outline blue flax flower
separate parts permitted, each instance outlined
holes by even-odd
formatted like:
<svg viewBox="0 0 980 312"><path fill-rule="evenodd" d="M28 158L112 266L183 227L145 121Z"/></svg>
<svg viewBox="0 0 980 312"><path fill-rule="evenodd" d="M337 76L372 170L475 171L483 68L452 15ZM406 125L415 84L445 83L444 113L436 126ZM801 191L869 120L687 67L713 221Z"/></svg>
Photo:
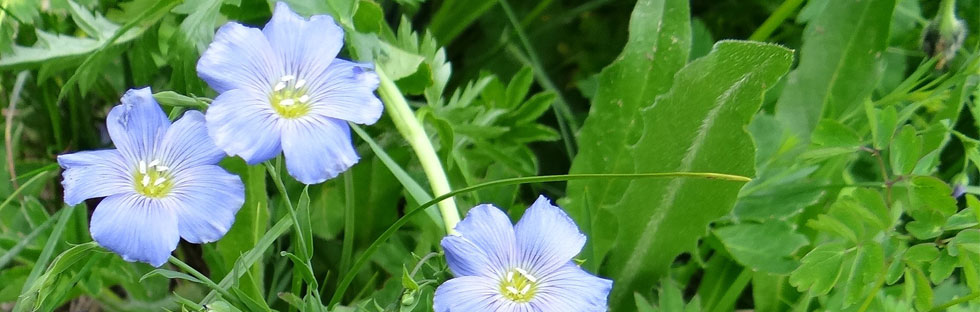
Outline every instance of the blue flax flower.
<svg viewBox="0 0 980 312"><path fill-rule="evenodd" d="M197 64L198 75L220 94L211 104L206 114L208 130L216 145L229 154L240 156L249 164L256 164L274 157L284 151L288 172L299 181L308 184L320 183L346 170L359 160L352 145L348 121L360 124L372 124L380 118L383 105L373 93L379 81L371 65L355 63L336 58L343 44L344 32L328 15L316 15L307 20L291 11L286 4L277 3L273 16L262 30L231 22L221 27Z"/></svg>
<svg viewBox="0 0 980 312"><path fill-rule="evenodd" d="M192 243L205 243L219 240L228 230L234 221L235 215L244 202L244 185L238 176L230 174L216 164L224 157L224 153L216 147L207 134L204 115L196 111L189 111L172 124L154 99L148 87L127 92L107 116L106 125L116 149L77 152L58 156L58 163L64 168L63 181L65 202L73 206L89 198L105 197L97 207L90 223L90 234L98 244L122 256L124 260L145 262L157 267L166 262L181 237Z"/></svg>
<svg viewBox="0 0 980 312"><path fill-rule="evenodd" d="M525 213L516 226L512 226L507 215L493 205L480 205L470 210L465 218L455 228L459 234L445 237L441 242L449 267L456 277L439 286L434 296L434 308L436 312L534 311L544 312L557 311L605 311L609 292L613 281L590 275L571 260L582 248L586 240L573 221L559 208L550 204L548 199L541 196Z"/></svg>

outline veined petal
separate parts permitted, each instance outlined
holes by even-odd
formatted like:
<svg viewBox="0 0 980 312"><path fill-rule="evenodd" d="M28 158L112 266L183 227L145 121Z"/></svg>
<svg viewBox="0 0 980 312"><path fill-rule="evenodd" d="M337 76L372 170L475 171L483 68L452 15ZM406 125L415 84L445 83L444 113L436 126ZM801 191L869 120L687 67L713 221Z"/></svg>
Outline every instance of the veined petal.
<svg viewBox="0 0 980 312"><path fill-rule="evenodd" d="M294 75L302 80L324 71L339 52L343 44L344 35L343 31L329 15L316 15L307 20L295 13L284 2L277 2L272 18L262 30L274 51L280 56L285 68L285 73Z"/></svg>
<svg viewBox="0 0 980 312"><path fill-rule="evenodd" d="M349 126L342 120L320 117L322 118L307 118L284 121L282 125L282 145L289 174L304 184L317 184L334 177L353 166L359 159L352 145Z"/></svg>
<svg viewBox="0 0 980 312"><path fill-rule="evenodd" d="M518 260L522 267L537 274L546 274L564 265L580 252L587 238L581 233L572 219L560 208L550 204L549 200L542 195L526 211L515 227L518 250Z"/></svg>
<svg viewBox="0 0 980 312"><path fill-rule="evenodd" d="M202 55L197 64L198 75L212 88L218 92L223 93L232 89L247 88L256 92L268 92L272 90L274 82L283 74L282 61L275 54L267 39L260 30L244 26L234 22L229 22L220 28L216 33L213 41Z"/></svg>
<svg viewBox="0 0 980 312"><path fill-rule="evenodd" d="M267 99L258 94L242 89L235 89L220 94L211 104L205 115L208 133L218 147L228 154L240 156L249 164L256 164L274 157L281 151L280 142L281 133L279 122L279 117L269 103Z"/></svg>
<svg viewBox="0 0 980 312"><path fill-rule="evenodd" d="M433 302L435 312L483 312L514 311L506 308L504 299L497 288L498 282L492 278L473 276L464 276L451 279L438 287L434 295Z"/></svg>
<svg viewBox="0 0 980 312"><path fill-rule="evenodd" d="M500 274L506 272L514 263L514 255L516 251L515 234L513 227L507 215L496 207L484 204L470 209L466 216L455 228L461 238L470 242L485 253L491 265L488 269L495 270ZM449 256L449 250L447 250L447 259ZM462 257L467 255L453 255ZM460 274L463 272L454 272Z"/></svg>
<svg viewBox="0 0 980 312"><path fill-rule="evenodd" d="M57 160L60 166L65 169L62 184L65 191L64 198L66 203L70 205L77 205L86 199L109 196L133 190L132 174L126 171L128 167L125 160L117 150L99 150L95 151L85 151L57 156Z"/></svg>
<svg viewBox="0 0 980 312"><path fill-rule="evenodd" d="M174 187L169 196L161 200L177 212L178 220L178 228L180 236L192 243L207 243L216 241L225 235L234 222L236 214L244 202L244 186L239 176L231 174L218 166L212 165L203 165L189 168L175 173Z"/></svg>
<svg viewBox="0 0 980 312"><path fill-rule="evenodd" d="M138 161L154 153L156 147L170 125L170 121L152 95L151 89L147 87L142 89L130 89L122 97L121 104L114 107L109 113L106 119L106 124L110 137L121 154L126 158L128 163L134 164Z"/></svg>
<svg viewBox="0 0 980 312"><path fill-rule="evenodd" d="M176 171L196 166L217 164L225 155L224 151L218 148L208 134L204 115L197 111L188 111L169 128L163 139L158 153L164 164L168 164Z"/></svg>
<svg viewBox="0 0 980 312"><path fill-rule="evenodd" d="M378 77L373 71L373 66L369 64L360 64L336 58L331 64L329 68L312 80L310 94L313 105L311 113L349 121L360 124L373 124L380 118L383 108L383 104L374 93L379 83Z"/></svg>
<svg viewBox="0 0 980 312"><path fill-rule="evenodd" d="M132 193L126 193L106 197L98 206L93 214L90 226L90 231L94 240L100 245L120 255L126 261L139 261L148 263L155 267L159 267L167 261L171 253L176 247L179 241L176 212L171 209L162 205L160 201L148 198Z"/></svg>
<svg viewBox="0 0 980 312"><path fill-rule="evenodd" d="M499 277L506 269L499 264L494 262L491 257L485 251L475 244L462 236L449 235L442 239L441 245L445 251L445 257L448 265L452 273L456 276L472 276Z"/></svg>
<svg viewBox="0 0 980 312"><path fill-rule="evenodd" d="M547 276L543 276L536 294L530 303L540 311L568 311L599 312L607 311L607 298L612 286L613 281L594 276L583 270L573 262L569 262Z"/></svg>

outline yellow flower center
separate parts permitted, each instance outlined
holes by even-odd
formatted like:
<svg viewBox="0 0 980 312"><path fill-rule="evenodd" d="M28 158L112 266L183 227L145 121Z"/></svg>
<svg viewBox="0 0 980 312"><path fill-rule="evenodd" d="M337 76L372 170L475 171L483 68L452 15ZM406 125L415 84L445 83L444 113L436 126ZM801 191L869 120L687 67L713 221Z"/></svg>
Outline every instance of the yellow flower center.
<svg viewBox="0 0 980 312"><path fill-rule="evenodd" d="M310 97L307 93L306 80L298 79L292 75L286 75L281 78L274 87L270 97L270 103L277 113L284 118L291 119L301 117L307 114L311 108L311 101Z"/></svg>
<svg viewBox="0 0 980 312"><path fill-rule="evenodd" d="M529 302L536 293L538 285L538 279L523 269L519 268L515 268L507 272L500 283L500 290L502 295L506 298L515 302L522 303Z"/></svg>
<svg viewBox="0 0 980 312"><path fill-rule="evenodd" d="M137 169L133 176L135 189L138 193L147 197L156 198L161 198L167 195L173 187L172 177L169 172L170 168L161 164L159 160L153 160L148 163L142 160L138 164Z"/></svg>

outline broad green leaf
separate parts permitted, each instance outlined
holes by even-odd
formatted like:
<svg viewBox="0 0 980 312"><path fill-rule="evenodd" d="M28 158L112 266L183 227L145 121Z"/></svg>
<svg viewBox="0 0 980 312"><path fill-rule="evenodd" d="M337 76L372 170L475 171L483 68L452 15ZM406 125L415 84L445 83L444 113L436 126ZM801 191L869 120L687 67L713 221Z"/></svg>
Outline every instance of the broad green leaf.
<svg viewBox="0 0 980 312"><path fill-rule="evenodd" d="M626 144L628 153L637 157L629 172L717 172L753 177L754 146L745 129L751 118L760 107L765 90L776 83L786 72L792 62L792 51L775 45L736 41L724 41L717 44L712 52L688 65L678 72L671 90L658 97L653 106L642 110L642 119L637 120L642 133ZM615 246L608 246L608 241L595 241L596 249L610 250L606 274L617 281L611 296L613 309L627 307L628 295L634 290L647 289L664 274L677 255L692 250L709 223L731 211L741 184L707 180L674 179L670 180L634 180L623 188L606 188L603 194L586 187L576 191L602 195L602 201L594 201L588 205L599 211L592 214L594 234L618 233L619 240Z"/></svg>
<svg viewBox="0 0 980 312"><path fill-rule="evenodd" d="M798 67L788 77L787 84L776 105L776 117L802 141L808 141L811 133L821 118L835 119L852 110L861 109L862 101L866 100L876 85L880 74L878 62L887 45L890 23L896 0L842 0L826 6L819 1L812 2L807 7L811 13L819 13L808 23L804 32ZM811 9L822 5L822 10Z"/></svg>
<svg viewBox="0 0 980 312"><path fill-rule="evenodd" d="M715 230L716 235L736 261L753 269L778 274L787 274L793 271L799 264L791 257L795 251L808 243L806 237L796 232L790 223L783 221L772 220L764 223L744 223L723 227Z"/></svg>
<svg viewBox="0 0 980 312"><path fill-rule="evenodd" d="M935 243L922 243L910 247L906 252L904 256L904 260L911 265L919 265L933 261L939 257L939 251Z"/></svg>
<svg viewBox="0 0 980 312"><path fill-rule="evenodd" d="M892 168L892 173L896 175L906 175L911 173L919 158L922 151L922 138L916 135L915 128L906 124L894 139L890 152L890 160Z"/></svg>
<svg viewBox="0 0 980 312"><path fill-rule="evenodd" d="M818 246L801 259L802 264L790 275L789 282L802 292L809 290L814 294L819 295L828 293L836 284L841 275L843 269L842 264L845 253L844 245L837 243L826 243Z"/></svg>
<svg viewBox="0 0 980 312"><path fill-rule="evenodd" d="M572 163L570 173L616 173L635 172L636 151L628 147L637 140L643 128L641 110L653 105L655 98L669 89L673 82L675 72L685 65L688 56L690 37L689 4L684 0L642 0L637 2L631 18L629 40L617 60L602 71L599 76L599 89L592 103L589 115L578 135L579 151ZM631 182L622 180L603 181L570 181L567 186L568 202L562 205L579 224L591 220L595 230L598 220L594 215L599 211L612 209L611 205L617 203ZM582 256L598 263L611 246L616 235L616 230L601 227L590 234L590 244L595 246L595 253Z"/></svg>
<svg viewBox="0 0 980 312"><path fill-rule="evenodd" d="M849 276L844 287L844 305L849 306L853 304L861 302L875 286L880 274L884 274L883 270L884 262L884 251L882 246L873 243L862 246L857 250L857 254L849 272Z"/></svg>

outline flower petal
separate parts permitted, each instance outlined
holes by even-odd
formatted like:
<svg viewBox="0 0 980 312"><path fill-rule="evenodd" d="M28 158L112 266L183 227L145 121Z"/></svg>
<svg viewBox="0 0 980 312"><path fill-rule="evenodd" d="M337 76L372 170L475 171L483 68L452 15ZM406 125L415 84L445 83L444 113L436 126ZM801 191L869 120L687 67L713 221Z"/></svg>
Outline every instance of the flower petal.
<svg viewBox="0 0 980 312"><path fill-rule="evenodd" d="M472 276L464 276L451 279L437 287L434 295L433 302L435 312L482 312L513 311L513 309L507 309L504 299L497 288L498 282L492 278Z"/></svg>
<svg viewBox="0 0 980 312"><path fill-rule="evenodd" d="M244 186L239 176L231 174L218 166L212 165L205 165L188 168L175 173L171 195L161 200L168 202L167 206L175 208L178 218L178 227L180 236L192 243L207 243L216 241L225 235L234 222L236 214L245 201Z"/></svg>
<svg viewBox="0 0 980 312"><path fill-rule="evenodd" d="M501 276L514 265L513 257L516 249L514 229L507 215L498 208L491 205L484 204L470 209L465 218L455 226L455 230L459 233L458 237L467 241L486 255L489 266L480 271L492 270L497 276ZM466 258L474 253L469 251L465 254L450 255L450 250L446 249L447 259L454 257L458 259L457 263L468 260L476 262L468 265L479 265L477 261L483 261L476 258ZM450 267L457 275L472 273L472 269L457 265L457 267Z"/></svg>
<svg viewBox="0 0 980 312"><path fill-rule="evenodd" d="M164 206L161 201L140 196L133 192L106 197L98 206L93 214L90 226L90 231L94 240L100 245L120 255L126 261L139 261L148 263L155 267L159 267L167 261L171 253L176 247L179 241L176 212L170 207Z"/></svg>
<svg viewBox="0 0 980 312"><path fill-rule="evenodd" d="M501 264L496 264L487 253L474 243L461 236L450 235L442 238L441 245L445 252L445 257L448 265L452 273L456 276L474 276L497 277L504 273L504 269Z"/></svg>
<svg viewBox="0 0 980 312"><path fill-rule="evenodd" d="M269 42L272 48L282 60L285 69L285 73L294 75L300 79L307 79L324 71L339 52L343 44L344 35L343 31L329 15L316 15L307 20L293 12L284 2L278 2L271 19L262 30Z"/></svg>
<svg viewBox="0 0 980 312"><path fill-rule="evenodd" d="M524 268L535 274L546 274L564 265L580 252L587 238L581 233L572 219L560 208L550 204L549 200L542 195L526 211L515 227L519 257L518 261Z"/></svg>
<svg viewBox="0 0 980 312"><path fill-rule="evenodd" d="M573 262L569 261L557 270L542 278L537 292L530 303L540 311L567 311L600 312L607 311L607 298L612 286L613 281L594 276L583 270Z"/></svg>
<svg viewBox="0 0 980 312"><path fill-rule="evenodd" d="M307 118L285 121L282 126L282 145L289 174L299 181L305 184L317 184L334 177L353 166L359 159L352 145L349 126L342 120L320 117L322 118Z"/></svg>
<svg viewBox="0 0 980 312"><path fill-rule="evenodd" d="M169 128L162 141L159 156L165 164L170 166L176 171L197 166L217 164L226 154L216 146L208 134L204 115L197 111L188 111Z"/></svg>
<svg viewBox="0 0 980 312"><path fill-rule="evenodd" d="M109 113L106 119L106 124L110 137L121 154L127 159L127 163L134 164L154 153L157 146L170 125L170 121L152 95L151 89L147 87L142 89L131 89L124 94L121 100L121 104L114 107Z"/></svg>
<svg viewBox="0 0 980 312"><path fill-rule="evenodd" d="M108 150L86 151L57 156L57 160L60 166L65 169L62 184L65 190L64 199L70 205L77 205L86 199L109 196L133 190L132 174L128 173L126 162L118 150Z"/></svg>
<svg viewBox="0 0 980 312"><path fill-rule="evenodd" d="M208 133L214 141L215 145L230 155L242 157L249 164L256 164L274 157L281 151L280 142L281 133L279 123L279 117L265 98L261 96L243 89L235 89L220 94L210 105L205 115Z"/></svg>
<svg viewBox="0 0 980 312"><path fill-rule="evenodd" d="M234 22L229 22L220 28L216 33L213 41L202 55L197 64L198 75L212 88L218 92L223 93L232 89L247 88L256 92L268 92L272 90L273 84L282 74L282 61L276 56L265 35L258 29L244 26Z"/></svg>
<svg viewBox="0 0 980 312"><path fill-rule="evenodd" d="M361 64L339 59L335 59L328 68L311 81L310 97L313 104L311 113L349 121L360 124L374 124L380 117L383 110L383 104L374 93L379 83L378 77L372 70L372 64Z"/></svg>

